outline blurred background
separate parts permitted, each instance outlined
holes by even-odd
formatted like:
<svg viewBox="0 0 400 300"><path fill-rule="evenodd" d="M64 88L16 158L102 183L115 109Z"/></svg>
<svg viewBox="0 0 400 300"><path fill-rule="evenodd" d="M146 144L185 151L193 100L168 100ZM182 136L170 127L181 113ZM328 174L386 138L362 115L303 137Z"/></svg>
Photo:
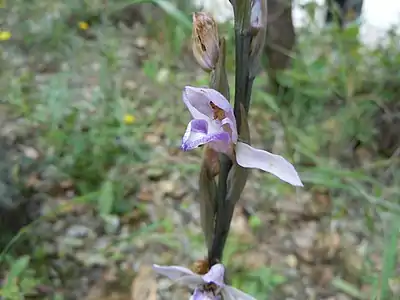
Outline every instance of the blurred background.
<svg viewBox="0 0 400 300"><path fill-rule="evenodd" d="M201 150L184 153L178 147L190 116L180 99L184 85L207 86L208 76L196 65L191 52L191 13L203 8L218 19L220 33L226 37L228 46L227 68L233 91L234 61L232 11L227 0L200 1L174 0L69 0L2 0L0 8L0 299L44 299L125 300L188 299L189 292L154 274L150 268L152 263L189 265L206 255L199 219L197 196ZM399 259L400 195L399 143L400 139L400 49L398 31L400 7L396 2L365 0L359 20L360 11L349 9L342 14L345 26L340 27L334 22L325 26L326 7L323 2L302 1L291 4L277 0L269 0L269 24L262 71L255 82L249 118L253 145L288 157L300 173L306 188L296 189L270 175L253 170L235 213L224 258L232 284L259 299L334 300L365 299L400 299L400 263Z"/></svg>

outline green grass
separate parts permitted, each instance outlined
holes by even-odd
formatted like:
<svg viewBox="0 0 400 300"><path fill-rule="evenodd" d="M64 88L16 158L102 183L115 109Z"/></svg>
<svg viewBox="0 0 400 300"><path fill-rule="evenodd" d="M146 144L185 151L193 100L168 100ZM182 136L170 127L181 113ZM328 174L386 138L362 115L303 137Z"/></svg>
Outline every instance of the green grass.
<svg viewBox="0 0 400 300"><path fill-rule="evenodd" d="M179 180L185 183L198 174L199 152L174 155L189 117L179 98L183 85L206 85L207 77L198 72L190 56L191 16L184 0L172 5L169 1L108 1L107 7L100 1L71 1L67 4L57 1L30 1L15 0L7 3L7 8L0 11L1 29L11 31L12 39L0 42L0 86L1 102L11 108L12 116L23 120L26 139L32 141L41 154L40 165L44 168L53 167L53 177L58 182L72 179L76 195L71 202L88 204L104 219L111 215L121 218L136 208L146 213L146 207L134 197L144 180L144 170L155 167L170 173L179 172ZM391 299L389 282L399 279L395 267L398 260L400 201L399 155L387 156L378 151L380 133L375 123L378 110L393 105L398 98L400 51L391 44L381 51L368 50L359 44L345 42L357 36L356 30L350 28L343 33L332 30L324 33L324 39L308 33L302 33L292 67L284 72L279 79L292 90L285 98L265 93L266 76L262 73L255 83L250 117L257 143L270 148L279 130L284 132L283 145L279 149L298 166L307 189L329 189L333 204L333 217L338 219L354 215L363 217L365 234L381 240L382 271L367 273L365 281L373 286L372 295L364 295L358 287L339 279L333 282L336 288L361 299ZM43 281L35 269L39 259L31 253L18 257L12 250L18 240L45 217L22 229L0 256L8 280L1 286L0 295L7 299L21 299ZM244 270L235 264L235 255L245 252L239 240L232 237L227 247L226 263L233 268L231 282L260 299L286 281L285 277L268 266L255 270ZM159 6L158 18L132 31L120 24L116 26L111 20L126 4L152 2ZM179 234L175 232L172 220L167 219L162 224L150 223L132 233L129 243L141 236L152 233L155 240L174 251L180 251ZM260 197L276 199L292 191L269 176L257 177ZM358 162L352 147L357 139L373 159ZM226 24L220 29L228 35L228 68L233 75L232 32ZM202 249L203 242L198 235L187 232L193 249ZM140 37L147 42L141 51L134 47ZM126 124L123 117L128 114L135 117L134 124ZM254 231L262 224L254 217L250 223ZM87 22L90 28L86 31L79 28L79 21Z"/></svg>

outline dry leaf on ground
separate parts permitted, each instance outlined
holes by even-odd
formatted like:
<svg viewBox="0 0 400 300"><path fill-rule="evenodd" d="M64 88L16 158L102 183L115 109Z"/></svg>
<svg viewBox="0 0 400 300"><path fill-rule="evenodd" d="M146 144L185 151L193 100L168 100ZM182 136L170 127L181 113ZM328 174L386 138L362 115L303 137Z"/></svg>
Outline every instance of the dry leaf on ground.
<svg viewBox="0 0 400 300"><path fill-rule="evenodd" d="M132 283L131 290L131 300L141 300L145 299L150 300L157 300L157 284L155 278L154 273L151 267L146 265L140 267L137 274Z"/></svg>

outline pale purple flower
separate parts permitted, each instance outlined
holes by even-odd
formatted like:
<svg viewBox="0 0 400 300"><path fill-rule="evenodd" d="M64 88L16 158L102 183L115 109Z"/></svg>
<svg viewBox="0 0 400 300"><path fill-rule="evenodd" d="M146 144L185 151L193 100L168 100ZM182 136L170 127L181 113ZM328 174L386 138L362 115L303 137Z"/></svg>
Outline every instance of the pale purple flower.
<svg viewBox="0 0 400 300"><path fill-rule="evenodd" d="M217 264L211 267L208 273L204 275L199 275L184 267L178 266L161 266L154 264L153 268L156 272L173 280L174 282L188 287L194 289L194 293L189 300L220 300L222 295L224 300L256 300L253 297L235 288L224 283L224 275L225 269L222 264Z"/></svg>
<svg viewBox="0 0 400 300"><path fill-rule="evenodd" d="M270 173L276 176L282 180L296 186L303 186L298 174L293 165L281 156L270 153L266 151L254 148L247 144L238 141L238 135L236 125L236 121L231 104L223 95L214 89L186 86L183 92L183 100L190 112L193 118L189 123L182 140L182 144L181 148L185 151L191 150L205 144L207 144L216 151L231 155L236 154L236 162L241 166L247 168L256 168Z"/></svg>

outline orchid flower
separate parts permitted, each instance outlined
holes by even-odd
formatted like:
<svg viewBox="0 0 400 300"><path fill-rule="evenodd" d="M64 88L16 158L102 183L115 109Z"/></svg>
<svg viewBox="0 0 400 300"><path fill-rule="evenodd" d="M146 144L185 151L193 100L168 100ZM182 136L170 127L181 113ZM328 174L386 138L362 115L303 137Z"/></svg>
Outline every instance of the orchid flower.
<svg viewBox="0 0 400 300"><path fill-rule="evenodd" d="M193 118L189 123L182 140L182 144L181 148L185 151L191 150L207 143L213 150L227 154L241 166L245 168L256 168L272 174L284 181L295 186L303 186L298 174L293 165L281 156L270 153L266 151L254 148L247 144L238 141L238 135L235 118L232 107L228 100L220 93L214 89L185 86L183 93L183 100Z"/></svg>
<svg viewBox="0 0 400 300"><path fill-rule="evenodd" d="M194 293L189 300L220 300L221 298L225 300L256 300L253 297L235 288L224 283L224 277L225 269L222 264L217 264L211 267L211 269L205 275L199 275L184 267L178 266L161 266L154 264L153 269L160 274L167 277L177 283L188 287L194 289Z"/></svg>

